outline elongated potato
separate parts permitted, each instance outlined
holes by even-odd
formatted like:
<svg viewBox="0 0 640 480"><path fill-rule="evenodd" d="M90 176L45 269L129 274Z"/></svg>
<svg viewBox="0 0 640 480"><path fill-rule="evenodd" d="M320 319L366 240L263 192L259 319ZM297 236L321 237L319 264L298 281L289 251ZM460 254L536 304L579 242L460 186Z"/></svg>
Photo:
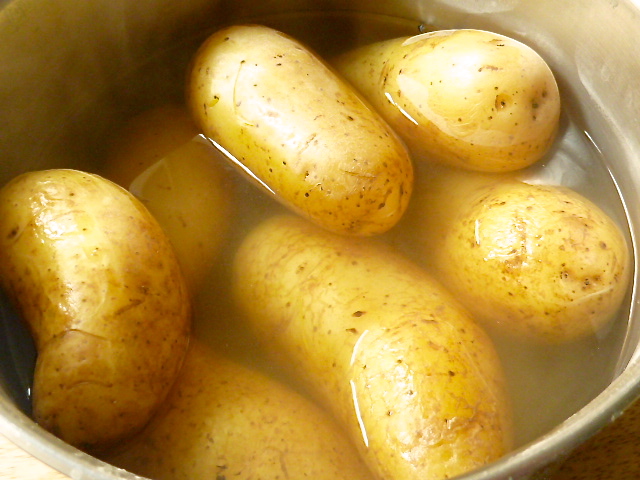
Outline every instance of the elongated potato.
<svg viewBox="0 0 640 480"><path fill-rule="evenodd" d="M115 144L102 168L101 174L131 191L151 212L166 232L171 241L192 293L197 293L201 288L204 280L218 259L229 229L234 198L234 191L221 153L200 135L187 110L183 106L169 104L146 111L130 120L116 137Z"/></svg>
<svg viewBox="0 0 640 480"><path fill-rule="evenodd" d="M400 135L414 153L425 159L472 170L491 172L504 172L517 170L533 164L545 154L552 143L558 129L560 110L560 96L554 76L545 61L531 48L510 38L490 32L475 30L446 30L390 40L357 49L337 58L334 63L338 70L356 86Z"/></svg>
<svg viewBox="0 0 640 480"><path fill-rule="evenodd" d="M250 479L306 478L322 480L363 480L372 478L366 467L333 419L307 399L280 383L210 351L203 344L193 341L176 385L160 411L140 434L104 458L109 462L138 474L159 480L184 480L188 479L215 480L235 478Z"/></svg>
<svg viewBox="0 0 640 480"><path fill-rule="evenodd" d="M66 441L81 448L96 449L118 441L140 429L148 420L165 397L178 372L188 344L191 309L187 289L170 243L158 224L140 202L122 188L98 176L73 170L50 170L23 174L4 186L0 192L0 281L19 309L35 340L37 357L33 388L33 415L37 422Z"/></svg>
<svg viewBox="0 0 640 480"><path fill-rule="evenodd" d="M195 57L188 82L188 104L196 122L207 136L220 144L234 159L234 165L286 206L328 229L346 234L371 235L387 231L398 221L406 208L412 190L413 168L405 147L382 119L361 100L354 90L314 54L290 37L266 26L231 26L214 34L202 45Z"/></svg>
<svg viewBox="0 0 640 480"><path fill-rule="evenodd" d="M504 333L547 343L556 343L574 340L597 331L609 322L620 307L627 290L630 274L630 254L621 230L609 216L593 203L568 188L524 183L512 178L480 176L472 172L444 170L437 174L434 170L420 182L421 195L417 197L406 219L415 239L409 249L434 269L434 273L474 315L480 321Z"/></svg>
<svg viewBox="0 0 640 480"><path fill-rule="evenodd" d="M233 285L234 296L251 329L274 359L307 384L317 399L341 420L370 468L381 479L443 480L481 466L499 457L509 449L511 436L510 407L504 388L501 366L490 340L450 295L423 271L385 247L368 239L359 239L331 234L299 218L278 216L260 225L246 238L235 257Z"/></svg>

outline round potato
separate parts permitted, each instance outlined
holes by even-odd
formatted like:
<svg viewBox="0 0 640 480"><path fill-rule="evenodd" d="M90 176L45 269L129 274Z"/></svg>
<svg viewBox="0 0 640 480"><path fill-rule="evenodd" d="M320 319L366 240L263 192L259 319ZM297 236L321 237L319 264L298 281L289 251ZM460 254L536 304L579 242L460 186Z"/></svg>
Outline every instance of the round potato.
<svg viewBox="0 0 640 480"><path fill-rule="evenodd" d="M39 424L73 445L90 450L95 450L118 441L142 428L165 397L176 376L185 354L189 338L191 309L188 291L170 242L156 221L140 202L125 190L99 176L73 170L50 170L23 174L0 189L0 282L17 306L35 339L37 357L33 387L33 416Z"/></svg>
<svg viewBox="0 0 640 480"><path fill-rule="evenodd" d="M620 307L627 290L630 273L630 255L626 241L617 224L596 205L575 192L563 187L527 184L511 178L478 178L472 173L446 172L440 176L432 173L424 187L425 195L417 198L406 221L417 228L416 239L410 247L426 263L434 268L437 276L472 313L479 320L504 333L547 343L556 343L574 340L597 331L609 322Z"/></svg>
<svg viewBox="0 0 640 480"><path fill-rule="evenodd" d="M196 122L205 134L227 151L237 169L286 206L329 230L353 235L371 235L387 231L399 220L407 206L412 191L413 167L405 147L382 118L360 99L352 87L339 77L313 53L293 39L275 30L263 26L249 25L225 28L209 37L196 54L188 82L188 105Z"/></svg>
<svg viewBox="0 0 640 480"><path fill-rule="evenodd" d="M370 480L371 476L358 454L331 417L310 401L283 384L212 352L201 343L193 341L178 379L171 393L158 413L141 433L105 457L107 461L140 475L159 480L181 480L186 479L217 480L234 478L251 479L269 479Z"/></svg>
<svg viewBox="0 0 640 480"><path fill-rule="evenodd" d="M184 107L176 105L164 105L144 112L131 119L118 134L114 145L103 167L101 174L131 191L143 203L159 222L171 241L192 293L197 293L218 259L229 229L234 198L234 189L221 153L200 135L188 112Z"/></svg>
<svg viewBox="0 0 640 480"><path fill-rule="evenodd" d="M349 79L381 113L418 157L466 169L489 172L505 172L521 169L539 160L548 150L557 132L560 113L560 95L554 76L546 62L531 48L510 38L490 32L475 30L447 30L427 33L408 38L395 39L363 47L347 53L335 60L336 68Z"/></svg>
<svg viewBox="0 0 640 480"><path fill-rule="evenodd" d="M318 401L339 418L377 479L443 480L477 468L502 456L511 446L510 405L505 391L502 369L491 341L466 312L441 286L423 271L388 248L372 240L335 235L295 216L277 216L259 225L241 244L234 262L233 295L251 330L274 360L307 386Z"/></svg>

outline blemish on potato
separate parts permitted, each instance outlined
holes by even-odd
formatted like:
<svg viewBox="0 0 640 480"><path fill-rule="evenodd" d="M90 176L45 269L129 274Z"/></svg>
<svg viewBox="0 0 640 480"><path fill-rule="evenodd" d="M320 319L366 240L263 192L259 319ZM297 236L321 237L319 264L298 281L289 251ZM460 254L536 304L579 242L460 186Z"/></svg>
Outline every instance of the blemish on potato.
<svg viewBox="0 0 640 480"><path fill-rule="evenodd" d="M16 237L19 231L19 227L17 226L13 228L12 228L7 236L7 239L12 239Z"/></svg>

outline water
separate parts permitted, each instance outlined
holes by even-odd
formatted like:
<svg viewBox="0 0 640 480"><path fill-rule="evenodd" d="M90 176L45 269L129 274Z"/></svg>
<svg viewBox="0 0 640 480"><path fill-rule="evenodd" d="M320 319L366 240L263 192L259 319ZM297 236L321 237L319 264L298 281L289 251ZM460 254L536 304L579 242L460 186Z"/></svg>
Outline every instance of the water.
<svg viewBox="0 0 640 480"><path fill-rule="evenodd" d="M543 346L523 343L502 337L496 332L489 332L503 361L514 411L516 446L524 445L545 433L577 411L601 392L615 376L618 365L618 355L624 339L629 308L625 305L616 321L598 333L574 343L555 346ZM584 128L577 107L568 93L561 91L563 106L561 126L556 143L548 156L536 165L520 172L520 177L528 182L563 185L570 187L594 201L621 225L624 230L628 230L625 211L615 183L598 148ZM330 20L312 15L283 16L260 19L265 23L303 40L321 54L330 57L355 45L400 36L418 34L426 28L423 24L390 17L374 16L331 16ZM225 286L214 280L210 288L219 294L212 296L205 293L198 306L200 312L196 326L196 333L232 355L278 375L282 375L276 367L264 364L260 357L248 352L256 352L257 345L243 334L241 320L234 317L233 308L220 300L226 297ZM245 220L254 216L261 218L270 212L263 201L247 201ZM256 193L248 188L242 198L255 199ZM344 31L349 32L349 38L344 38ZM255 222L247 220L247 226ZM273 209L282 209L274 204ZM309 28L315 24L320 28ZM217 279L225 275L216 274Z"/></svg>
<svg viewBox="0 0 640 480"><path fill-rule="evenodd" d="M543 347L517 343L490 331L503 361L513 402L517 445L525 444L546 432L585 405L606 387L617 372L619 352L625 335L628 302L618 320L596 335L569 345ZM606 167L606 162L583 125L579 110L569 92L561 91L563 106L562 126L557 143L546 159L521 174L528 181L567 185L593 200L622 225L626 228L626 216L615 182ZM283 15L251 20L273 26L299 38L323 55L330 56L357 45L393 37L416 34L427 28L422 23L384 16L347 14L317 15L311 13L302 15ZM181 98L183 91L181 80L191 54L206 32L201 37L188 39L174 51L150 59L150 65L163 66L159 69L141 69L138 77L128 79L132 88L109 91L110 101L118 105L100 132L91 137L85 153L93 153L99 160L103 155L103 143L111 130L127 117L156 104ZM195 334L205 341L235 357L286 379L277 368L264 362L254 341L245 335L240 321L228 300L228 263L223 261L210 275L209 282L196 304ZM1 339L0 350L3 365L7 365L0 386L5 387L24 411L29 411L29 391L33 365L33 348L14 314L4 307L0 321L0 327L7 332ZM269 203L254 187L240 183L240 211L224 258L230 258L233 249L245 231L262 218L283 208L274 201ZM96 167L87 163L88 170Z"/></svg>
<svg viewBox="0 0 640 480"><path fill-rule="evenodd" d="M32 408L30 404L33 373L35 365L35 347L29 334L14 309L9 306L9 301L1 290L0 293L0 340L0 357L4 368L0 380L0 387L6 390L22 411L28 414Z"/></svg>

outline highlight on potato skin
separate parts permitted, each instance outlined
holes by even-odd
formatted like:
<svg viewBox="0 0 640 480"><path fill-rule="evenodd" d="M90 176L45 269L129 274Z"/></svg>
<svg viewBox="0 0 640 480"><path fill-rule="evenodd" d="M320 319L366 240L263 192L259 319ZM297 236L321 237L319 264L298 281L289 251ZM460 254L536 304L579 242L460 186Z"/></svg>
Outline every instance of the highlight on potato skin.
<svg viewBox="0 0 640 480"><path fill-rule="evenodd" d="M33 415L36 422L72 445L92 451L108 447L142 428L164 399L178 372L187 348L190 332L191 306L187 287L169 241L156 221L138 200L123 189L99 176L74 170L48 170L22 174L0 189L0 281L21 314L35 340L37 356L33 387Z"/></svg>
<svg viewBox="0 0 640 480"><path fill-rule="evenodd" d="M405 146L381 117L364 102L356 91L315 54L297 41L276 30L258 25L236 25L216 32L203 43L194 58L187 83L187 103L193 117L206 136L216 142L228 155L236 169L285 206L331 231L354 235L374 235L387 231L400 219L408 204L413 185L413 166Z"/></svg>
<svg viewBox="0 0 640 480"><path fill-rule="evenodd" d="M560 114L560 94L553 73L542 57L531 48L511 38L491 32L468 29L435 31L411 37L398 38L358 48L335 59L333 63L340 72L360 90L405 141L416 158L471 170L489 172L507 172L522 169L540 160L550 148L558 130Z"/></svg>
<svg viewBox="0 0 640 480"><path fill-rule="evenodd" d="M511 413L501 365L490 339L461 306L429 275L390 249L370 239L358 239L332 234L303 219L292 216L276 216L259 225L245 238L234 259L233 295L251 331L274 361L289 371L311 391L315 399L338 418L370 468L378 478L428 480L442 480L480 467L502 456L511 448Z"/></svg>
<svg viewBox="0 0 640 480"><path fill-rule="evenodd" d="M216 480L237 478L248 479L307 478L319 480L373 480L370 473L333 418L308 399L282 383L223 356L194 339L191 344L182 370L165 403L142 432L104 456L106 461L140 475L159 480L181 480L185 479Z"/></svg>

